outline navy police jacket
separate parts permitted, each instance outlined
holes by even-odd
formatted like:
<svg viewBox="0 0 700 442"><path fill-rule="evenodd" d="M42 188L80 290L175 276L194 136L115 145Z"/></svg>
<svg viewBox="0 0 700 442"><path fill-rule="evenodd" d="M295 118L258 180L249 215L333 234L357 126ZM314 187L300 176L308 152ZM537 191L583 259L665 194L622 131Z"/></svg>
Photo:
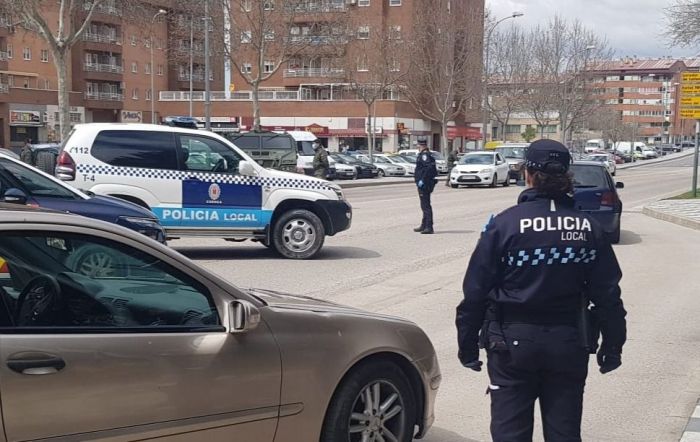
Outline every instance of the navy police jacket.
<svg viewBox="0 0 700 442"><path fill-rule="evenodd" d="M429 151L426 150L418 153L416 167L414 175L414 179L417 184L421 179L429 190L434 187L434 181L437 176L437 172L436 161Z"/></svg>
<svg viewBox="0 0 700 442"><path fill-rule="evenodd" d="M466 363L478 359L478 336L489 305L497 306L502 322L557 324L575 325L581 308L582 296L586 296L593 304L603 337L603 349L620 353L626 338L625 312L621 298L619 284L622 274L611 245L600 226L586 214L575 209L572 198L553 200L539 194L532 188L521 193L519 204L492 218L485 227L470 260L463 284L464 299L457 308L456 320L461 362Z"/></svg>

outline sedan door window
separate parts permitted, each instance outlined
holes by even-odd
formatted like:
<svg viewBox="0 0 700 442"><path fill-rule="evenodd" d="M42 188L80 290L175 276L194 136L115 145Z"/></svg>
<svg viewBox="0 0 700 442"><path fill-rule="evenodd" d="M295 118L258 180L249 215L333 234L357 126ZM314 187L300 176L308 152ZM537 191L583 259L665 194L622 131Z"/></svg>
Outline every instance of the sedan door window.
<svg viewBox="0 0 700 442"><path fill-rule="evenodd" d="M25 191L29 192L30 196L41 197L49 197L67 199L73 200L78 199L78 195L61 185L33 170L9 160L0 159L0 172L3 176L3 192L11 185L12 177L21 184ZM11 175L10 177L4 175L6 174Z"/></svg>
<svg viewBox="0 0 700 442"><path fill-rule="evenodd" d="M159 259L134 248L97 237L70 234L21 232L0 235L0 259L8 271L0 281L0 316L3 320L3 327L27 328L48 327L75 332L98 329L107 332L119 329L135 329L147 332L174 331L222 330L218 314L209 292L204 285Z"/></svg>

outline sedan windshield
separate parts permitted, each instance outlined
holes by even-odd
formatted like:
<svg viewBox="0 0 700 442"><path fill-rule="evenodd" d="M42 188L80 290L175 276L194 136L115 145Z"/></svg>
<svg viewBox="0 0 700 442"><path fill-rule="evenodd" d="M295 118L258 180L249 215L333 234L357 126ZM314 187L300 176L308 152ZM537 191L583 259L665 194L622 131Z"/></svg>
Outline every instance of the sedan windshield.
<svg viewBox="0 0 700 442"><path fill-rule="evenodd" d="M525 158L525 149L521 147L502 147L495 149L499 152L506 158L510 158L523 159Z"/></svg>
<svg viewBox="0 0 700 442"><path fill-rule="evenodd" d="M471 154L467 155L460 160L459 164L467 164L486 165L490 165L494 163L494 155L490 154Z"/></svg>
<svg viewBox="0 0 700 442"><path fill-rule="evenodd" d="M607 171L603 167L590 165L572 164L570 168L573 175L574 183L574 187L580 188L587 187L601 187L605 188L609 187L607 176Z"/></svg>
<svg viewBox="0 0 700 442"><path fill-rule="evenodd" d="M332 155L332 158L341 163L346 164L356 165L357 164L361 164L361 162L353 157L351 156L340 154L336 154L338 155Z"/></svg>

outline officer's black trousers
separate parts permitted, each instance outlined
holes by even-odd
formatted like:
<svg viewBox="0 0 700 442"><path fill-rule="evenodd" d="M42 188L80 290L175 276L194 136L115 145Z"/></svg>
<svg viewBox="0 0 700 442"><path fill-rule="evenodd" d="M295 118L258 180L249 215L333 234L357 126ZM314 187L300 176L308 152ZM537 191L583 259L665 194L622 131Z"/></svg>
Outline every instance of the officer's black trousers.
<svg viewBox="0 0 700 442"><path fill-rule="evenodd" d="M504 333L508 348L505 352L488 352L489 393L491 398L491 433L494 442L532 442L534 405L536 398L539 402L543 423L544 438L548 442L581 442L580 431L583 395L588 363L588 352L580 345L577 328L570 326L551 326L524 324L504 324Z"/></svg>
<svg viewBox="0 0 700 442"><path fill-rule="evenodd" d="M422 218L421 227L424 229L433 229L433 213L431 203L431 193L433 192L423 189L424 190L418 189L421 208L423 214Z"/></svg>

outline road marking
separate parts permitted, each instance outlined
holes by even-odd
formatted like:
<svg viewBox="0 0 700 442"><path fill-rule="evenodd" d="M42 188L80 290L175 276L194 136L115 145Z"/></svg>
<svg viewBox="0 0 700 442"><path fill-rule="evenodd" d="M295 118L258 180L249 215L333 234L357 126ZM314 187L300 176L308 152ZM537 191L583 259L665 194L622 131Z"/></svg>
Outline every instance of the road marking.
<svg viewBox="0 0 700 442"><path fill-rule="evenodd" d="M684 432L679 442L700 442L700 404L698 404L689 420Z"/></svg>

